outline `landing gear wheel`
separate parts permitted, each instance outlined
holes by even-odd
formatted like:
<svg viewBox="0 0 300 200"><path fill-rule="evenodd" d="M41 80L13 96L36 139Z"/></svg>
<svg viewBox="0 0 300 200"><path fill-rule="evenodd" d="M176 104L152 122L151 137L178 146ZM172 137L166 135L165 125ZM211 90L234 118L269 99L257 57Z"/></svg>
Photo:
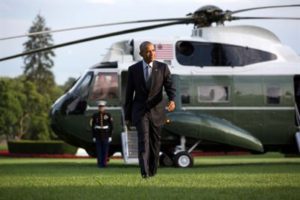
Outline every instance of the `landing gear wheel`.
<svg viewBox="0 0 300 200"><path fill-rule="evenodd" d="M160 157L160 165L162 166L169 167L174 165L174 163L170 156L166 155L168 154L163 153Z"/></svg>
<svg viewBox="0 0 300 200"><path fill-rule="evenodd" d="M194 166L193 165L193 159L191 155L187 152L184 151L182 152L177 153L174 157L174 162L176 167L185 168Z"/></svg>

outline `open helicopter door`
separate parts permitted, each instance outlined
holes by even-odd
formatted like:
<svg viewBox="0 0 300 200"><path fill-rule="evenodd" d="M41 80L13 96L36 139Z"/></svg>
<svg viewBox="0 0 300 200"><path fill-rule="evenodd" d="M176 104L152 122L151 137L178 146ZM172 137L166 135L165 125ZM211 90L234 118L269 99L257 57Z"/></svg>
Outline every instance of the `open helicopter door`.
<svg viewBox="0 0 300 200"><path fill-rule="evenodd" d="M138 140L136 128L130 127L130 130L126 125L124 111L122 108L122 117L123 131L121 135L122 146L123 156L125 163L129 164L138 163ZM124 105L126 89L127 77L128 74L126 70L121 73L121 85L122 105Z"/></svg>

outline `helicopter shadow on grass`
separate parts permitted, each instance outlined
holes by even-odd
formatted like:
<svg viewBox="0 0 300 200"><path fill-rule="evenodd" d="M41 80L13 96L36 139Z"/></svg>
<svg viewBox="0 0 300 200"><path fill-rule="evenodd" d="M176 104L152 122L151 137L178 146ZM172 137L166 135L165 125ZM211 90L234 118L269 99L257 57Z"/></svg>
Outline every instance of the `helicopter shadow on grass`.
<svg viewBox="0 0 300 200"><path fill-rule="evenodd" d="M119 173L117 172L124 173L126 170L126 173L134 172L139 170L138 165L131 164L129 165L123 164L122 162L118 163L108 163L108 166L105 168L98 168L96 163L96 159L94 160L75 160L77 159L71 160L63 160L55 161L50 159L48 160L30 160L26 161L18 162L7 163L0 165L0 170L11 172L18 171L16 172L34 171L32 172L55 171L59 171L67 173L72 173L76 171L87 173L95 173L95 170L101 170L109 173L113 172L114 173Z"/></svg>
<svg viewBox="0 0 300 200"><path fill-rule="evenodd" d="M300 166L300 159L297 163L296 161L294 162L273 162L267 163L267 162L245 163L227 163L209 164L205 164L195 165L191 168L210 168L227 167L237 167L235 166L241 167L245 167L262 166L285 166L287 165Z"/></svg>
<svg viewBox="0 0 300 200"><path fill-rule="evenodd" d="M184 170L201 168L202 169L208 168L231 167L239 166L241 167L264 166L284 166L288 165L293 166L300 166L300 159L296 159L298 160L288 161L273 161L269 162L265 161L259 161L255 162L251 161L247 162L243 161L242 163L230 163L227 161L216 163L196 163L193 167L185 168L179 168L172 166L159 166L159 168L164 169L182 169ZM51 161L50 159L50 162L30 162L32 161L18 163L6 164L2 165L2 167L8 167L12 166L16 167L19 165L23 168L29 167L32 168L41 168L45 167L54 168L68 168L66 169L75 168L97 168L96 164L96 160L91 162L86 162L78 161L74 160L74 162L66 161L68 162L58 161ZM125 169L139 168L138 164L127 164L123 163L119 162L121 163L108 163L108 165L105 169L116 169L120 168Z"/></svg>
<svg viewBox="0 0 300 200"><path fill-rule="evenodd" d="M23 162L9 163L0 165L0 169L10 171L24 171L28 170L37 172L50 171L61 171L67 173L73 171L79 171L87 173L95 173L95 170L101 170L106 173L139 173L139 166L136 164L125 164L121 161L117 161L113 160L109 163L107 167L99 169L96 164L96 160L63 160L55 161L50 159L41 161L39 160L30 160ZM300 159L294 159L292 160L281 160L275 161L273 160L269 162L265 160L263 161L241 161L243 162L232 161L236 163L234 163L227 161L222 162L222 160L217 163L205 163L205 161L201 162L201 160L196 162L194 166L190 168L185 168L167 167L159 166L159 173L182 173L199 172L214 173L217 171L222 170L222 173L230 173L234 170L239 170L239 173L248 172L253 172L258 173L257 168L263 169L264 173L280 172L299 173L300 171Z"/></svg>
<svg viewBox="0 0 300 200"><path fill-rule="evenodd" d="M189 168L181 168L167 167L163 167L159 168L163 171L166 170L170 170L170 173L172 173L171 171L178 173L188 174L192 171L196 172L195 173L199 172L212 173L220 172L225 173L266 173L300 173L300 159L298 160L293 161L271 162L261 161L255 162L231 163L219 163L207 164L203 163L199 164L199 163L195 164L193 167ZM165 172L168 173L168 171Z"/></svg>

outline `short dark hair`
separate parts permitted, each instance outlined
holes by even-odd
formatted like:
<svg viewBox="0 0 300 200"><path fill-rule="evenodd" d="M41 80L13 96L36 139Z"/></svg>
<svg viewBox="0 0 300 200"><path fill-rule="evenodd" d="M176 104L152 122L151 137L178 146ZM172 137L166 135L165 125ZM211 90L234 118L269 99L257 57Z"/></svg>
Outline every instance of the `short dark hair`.
<svg viewBox="0 0 300 200"><path fill-rule="evenodd" d="M141 52L147 47L145 46L152 45L154 44L148 41L145 41L141 43L140 46L140 52Z"/></svg>

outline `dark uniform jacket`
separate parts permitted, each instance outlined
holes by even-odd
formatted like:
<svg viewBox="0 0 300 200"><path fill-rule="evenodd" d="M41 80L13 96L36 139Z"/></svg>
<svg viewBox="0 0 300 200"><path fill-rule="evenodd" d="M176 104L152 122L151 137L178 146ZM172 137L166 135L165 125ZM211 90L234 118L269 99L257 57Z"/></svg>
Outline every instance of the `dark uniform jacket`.
<svg viewBox="0 0 300 200"><path fill-rule="evenodd" d="M105 113L96 112L98 113L94 113L92 117L92 127L93 137L95 137L97 139L103 140L108 138L111 137L113 128L112 118L110 114L110 113L103 112Z"/></svg>
<svg viewBox="0 0 300 200"><path fill-rule="evenodd" d="M131 121L135 125L141 117L148 111L151 115L152 120L155 125L162 125L165 121L165 116L163 100L163 88L164 88L170 101L175 99L175 89L172 83L171 75L168 66L164 63L156 61L153 61L152 73L150 78L152 83L148 87L144 77L143 61L141 61L129 67L128 72L128 79L126 91L126 98L124 107L125 111L125 120Z"/></svg>

